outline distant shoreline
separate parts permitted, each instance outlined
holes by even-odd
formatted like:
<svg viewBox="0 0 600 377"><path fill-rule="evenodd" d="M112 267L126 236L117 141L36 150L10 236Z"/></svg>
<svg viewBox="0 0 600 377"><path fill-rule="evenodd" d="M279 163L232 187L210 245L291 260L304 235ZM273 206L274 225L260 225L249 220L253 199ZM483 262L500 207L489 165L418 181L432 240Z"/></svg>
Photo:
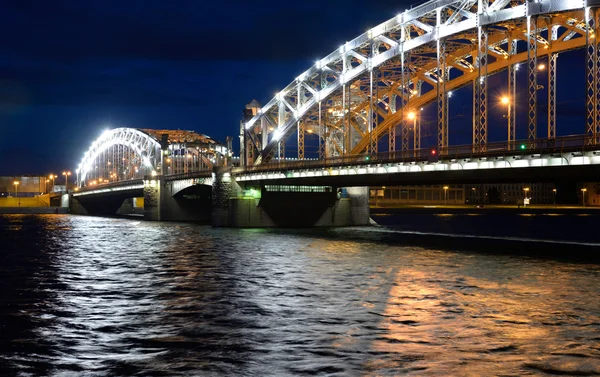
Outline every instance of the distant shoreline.
<svg viewBox="0 0 600 377"><path fill-rule="evenodd" d="M534 206L520 207L513 205L509 206L505 205L450 205L446 206L442 205L408 205L404 206L387 207L375 206L370 207L371 215L394 214L490 214L519 214L523 213L538 214L550 213L555 214L600 214L600 207L564 206L556 206L551 205L545 206Z"/></svg>
<svg viewBox="0 0 600 377"><path fill-rule="evenodd" d="M68 214L68 208L64 207L0 207L0 214Z"/></svg>

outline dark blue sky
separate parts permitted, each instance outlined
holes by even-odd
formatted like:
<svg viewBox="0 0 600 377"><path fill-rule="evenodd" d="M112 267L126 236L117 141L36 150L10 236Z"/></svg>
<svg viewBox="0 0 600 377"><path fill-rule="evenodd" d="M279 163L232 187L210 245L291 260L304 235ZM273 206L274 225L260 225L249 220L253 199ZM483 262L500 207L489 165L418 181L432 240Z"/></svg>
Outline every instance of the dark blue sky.
<svg viewBox="0 0 600 377"><path fill-rule="evenodd" d="M318 58L325 56L342 43L410 7L410 3L388 0L354 1L175 1L59 1L5 0L0 15L0 175L23 174L44 174L75 168L90 143L107 127L162 128L194 130L224 141L226 135L237 136L242 107L254 98L264 104L278 91L310 66Z"/></svg>

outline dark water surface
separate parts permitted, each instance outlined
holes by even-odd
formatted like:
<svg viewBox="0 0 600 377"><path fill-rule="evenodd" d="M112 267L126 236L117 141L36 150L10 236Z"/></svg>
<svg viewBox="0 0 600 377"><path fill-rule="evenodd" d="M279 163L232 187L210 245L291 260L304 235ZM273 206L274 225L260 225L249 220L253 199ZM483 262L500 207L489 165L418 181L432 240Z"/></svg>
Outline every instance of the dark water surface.
<svg viewBox="0 0 600 377"><path fill-rule="evenodd" d="M59 215L0 215L0 375L97 376L159 375L172 376L308 376L378 376L383 375L454 376L600 375L600 264L496 253L463 252L403 245L389 228L355 228L320 230L237 230L195 225Z"/></svg>

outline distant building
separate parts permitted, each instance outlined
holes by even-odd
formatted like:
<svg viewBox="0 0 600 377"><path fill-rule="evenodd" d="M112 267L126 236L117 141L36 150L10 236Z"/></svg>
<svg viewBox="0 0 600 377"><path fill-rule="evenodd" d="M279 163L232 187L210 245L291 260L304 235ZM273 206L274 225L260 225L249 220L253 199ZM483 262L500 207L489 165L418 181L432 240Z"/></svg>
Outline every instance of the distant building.
<svg viewBox="0 0 600 377"><path fill-rule="evenodd" d="M579 203L583 203L583 200L585 196L585 204L591 206L600 206L600 182L584 182L582 186L578 193L579 198ZM585 195L583 190L583 189L585 189Z"/></svg>
<svg viewBox="0 0 600 377"><path fill-rule="evenodd" d="M463 185L422 185L420 186L379 186L370 188L370 199L371 205L382 206L432 204L465 204L465 191Z"/></svg>
<svg viewBox="0 0 600 377"><path fill-rule="evenodd" d="M51 188L51 184L46 183L47 178L38 176L6 176L4 177L0 177L0 196L14 196L18 192L19 196L31 196L38 195L49 190ZM13 184L18 181L18 185Z"/></svg>
<svg viewBox="0 0 600 377"><path fill-rule="evenodd" d="M554 204L556 192L553 183L508 183L506 184L487 184L465 185L465 191L467 192L466 203L471 204L523 204L525 198L529 199L529 204Z"/></svg>
<svg viewBox="0 0 600 377"><path fill-rule="evenodd" d="M525 198L529 199L529 205L554 203L556 194L553 183L511 183L509 184L444 185L398 186L378 186L370 188L370 201L372 205L379 206L410 205L429 205L490 204L523 205ZM594 190L588 189L588 192L593 191L598 193L595 198L585 197L590 204L594 200L600 205L600 182Z"/></svg>

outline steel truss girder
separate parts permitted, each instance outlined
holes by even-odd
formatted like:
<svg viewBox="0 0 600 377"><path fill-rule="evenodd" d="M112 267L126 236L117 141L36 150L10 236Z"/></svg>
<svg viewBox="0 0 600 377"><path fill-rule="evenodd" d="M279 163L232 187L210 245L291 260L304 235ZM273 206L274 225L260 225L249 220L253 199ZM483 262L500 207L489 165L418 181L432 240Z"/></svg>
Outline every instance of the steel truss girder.
<svg viewBox="0 0 600 377"><path fill-rule="evenodd" d="M369 67L374 68L383 65L398 55L399 51L415 51L440 38L448 37L490 24L499 24L524 17L542 14L554 14L575 9L582 9L582 3L565 0L543 0L529 3L524 0L497 2L487 8L487 1L480 1L478 6L474 6L472 1L454 0L437 0L428 2L409 10L378 26L349 42L318 62L299 77L262 108L256 116L246 123L247 130L261 117L268 116L272 108L283 101L287 113L286 120L279 132L285 135L289 134L288 129L292 128L297 120L313 108L317 103L335 95L341 86L360 77ZM378 41L385 45L385 50L376 55L368 57L362 50L365 45L369 45L373 41ZM263 145L262 151L256 163L264 162L278 143L271 138L268 145ZM305 91L303 98L293 98L299 85L312 89ZM443 22L436 19L435 15L441 11L453 15ZM314 79L325 71L330 79L319 82ZM339 63L351 58L354 63L341 67Z"/></svg>
<svg viewBox="0 0 600 377"><path fill-rule="evenodd" d="M538 67L537 64L537 37L538 33L536 16L528 16L527 20L528 52L527 74L528 76L528 136L527 138L530 144L530 147L534 145L537 137L537 89L538 91L537 80Z"/></svg>
<svg viewBox="0 0 600 377"><path fill-rule="evenodd" d="M437 131L437 144L440 155L447 155L448 139L448 109L447 105L448 97L448 93L446 90L446 83L448 79L448 71L446 65L446 45L444 39L438 39L437 44L437 83L436 87L437 91Z"/></svg>
<svg viewBox="0 0 600 377"><path fill-rule="evenodd" d="M556 138L556 82L557 62L558 54L553 53L548 55L548 138L552 139Z"/></svg>
<svg viewBox="0 0 600 377"><path fill-rule="evenodd" d="M600 55L598 50L600 46L598 40L597 33L600 29L598 24L599 18L599 12L598 8L586 8L586 22L587 26L586 31L586 96L586 135L591 136L588 140L588 144L596 144L600 143L600 65Z"/></svg>
<svg viewBox="0 0 600 377"><path fill-rule="evenodd" d="M298 121L297 126L297 135L298 155L298 159L304 159L304 150L305 146L304 144L305 134L305 127L304 122L300 121Z"/></svg>
<svg viewBox="0 0 600 377"><path fill-rule="evenodd" d="M377 143L378 145L377 140L374 136L375 127L376 125L376 121L375 117L379 115L374 115L374 100L373 96L374 92L373 88L374 78L374 73L371 69L369 76L370 76L369 91L369 126L368 133L369 131L369 146L368 153L372 156L378 153Z"/></svg>
<svg viewBox="0 0 600 377"><path fill-rule="evenodd" d="M137 129L125 128L118 128L104 132L98 139L93 142L91 146L85 154L77 170L80 184L85 181L93 167L93 163L109 149L115 146L121 145L126 147L133 151L139 157L142 165L139 170L145 172L160 169L161 157L161 147L159 142L153 137Z"/></svg>
<svg viewBox="0 0 600 377"><path fill-rule="evenodd" d="M516 132L516 79L517 65L513 63L509 65L508 74L508 87L507 132L508 150L515 150ZM510 40L510 58L512 59L517 52L517 41Z"/></svg>
<svg viewBox="0 0 600 377"><path fill-rule="evenodd" d="M487 73L488 47L488 33L485 27L478 28L478 56L477 60L478 76L474 88L474 109L473 142L473 150L476 152L482 152L486 150L487 138L488 116L487 112L488 100L487 90L488 91L487 81L488 71Z"/></svg>

